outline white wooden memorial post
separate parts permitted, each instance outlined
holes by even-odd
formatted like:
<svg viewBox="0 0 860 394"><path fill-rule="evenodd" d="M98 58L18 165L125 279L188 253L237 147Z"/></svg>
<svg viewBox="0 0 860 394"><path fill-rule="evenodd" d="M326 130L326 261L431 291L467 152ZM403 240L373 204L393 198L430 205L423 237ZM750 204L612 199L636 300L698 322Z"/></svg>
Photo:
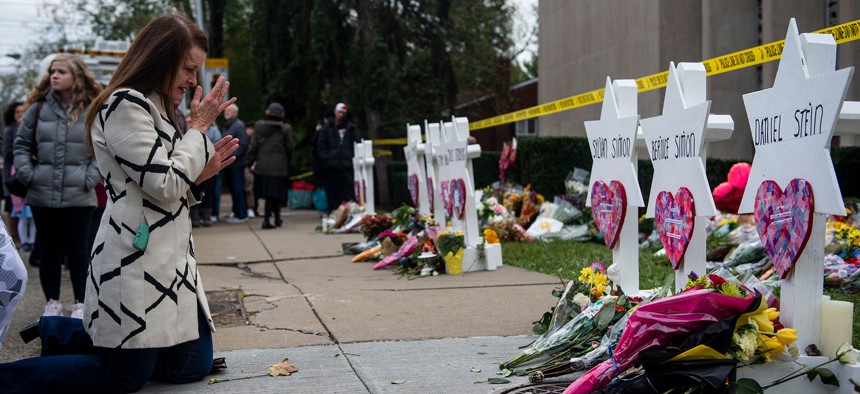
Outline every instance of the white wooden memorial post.
<svg viewBox="0 0 860 394"><path fill-rule="evenodd" d="M795 20L791 19L773 88L743 95L756 153L739 212L755 214L757 227L765 249L782 279L780 297L781 321L785 326L797 329L797 345L801 355L796 363L773 362L749 371L739 369L739 377L751 377L763 384L805 367L810 367L833 357L840 343L852 343L851 308L844 313L849 316L830 316L825 321L822 311L836 301L823 300L823 274L826 220L828 214L844 216L846 212L829 152L831 140L854 67L836 70L836 44L832 35L806 33L799 36ZM834 363L827 366L837 375L840 386L826 392L851 393L855 390L849 380L860 381L860 366ZM806 393L826 390L819 381L810 382L806 379L796 379L778 388L782 393ZM810 344L818 345L824 357L806 357L804 350Z"/></svg>
<svg viewBox="0 0 860 394"><path fill-rule="evenodd" d="M638 181L637 170L638 155L635 146L639 118L637 104L637 86L634 80L617 80L613 82L607 77L600 120L585 122L586 130L593 161L586 206L591 207L596 222L613 254L613 268L620 271L618 284L626 294L634 295L639 292L639 264L638 219L637 207L642 207L644 203Z"/></svg>
<svg viewBox="0 0 860 394"><path fill-rule="evenodd" d="M787 189L792 179L801 179L807 182L811 191L809 204L800 207L814 210L810 217L811 223L799 223L797 228L787 228L785 233L780 231L783 224L794 224L799 217L790 216L789 205L773 207L769 214L786 218L773 221L771 216L762 217L767 234L762 240L766 250L783 278L781 294L781 320L787 326L798 330L798 347L803 350L809 344L821 344L821 309L823 288L824 234L828 214L844 216L846 212L829 152L831 138L854 67L835 71L836 43L831 35L819 34L799 34L793 18L790 23L780 63L772 88L743 95L756 152L749 179L739 210L743 213L759 211L764 214L769 202L756 196L763 182L772 181L781 189ZM783 259L773 254L781 250L800 254ZM807 235L809 240L803 248L802 241ZM796 261L792 269L792 260Z"/></svg>
<svg viewBox="0 0 860 394"><path fill-rule="evenodd" d="M435 220L441 227L445 227L446 223L446 215L444 203L441 191L441 181L442 177L441 170L441 163L435 159L436 153L442 141L441 131L443 122L426 124L425 130L426 134L425 151L425 157L427 161L428 182L428 190L433 194L428 194L432 207L432 211Z"/></svg>
<svg viewBox="0 0 860 394"><path fill-rule="evenodd" d="M403 148L407 164L407 185L413 205L417 209L422 216L430 213L426 175L424 153L424 149L419 149L421 142L421 129L419 125L407 125L407 145Z"/></svg>
<svg viewBox="0 0 860 394"><path fill-rule="evenodd" d="M502 264L500 244L494 244L484 245L483 237L479 230L476 208L475 189L471 160L481 155L480 145L468 145L469 129L468 118L460 117L444 123L443 142L434 150L434 154L441 167L440 183L443 195L447 192L448 196L443 198L450 210L451 226L454 231L463 230L466 247L462 264L463 272L485 270L494 270Z"/></svg>
<svg viewBox="0 0 860 394"><path fill-rule="evenodd" d="M375 213L374 187L373 176L373 167L375 163L373 156L372 141L368 140L361 140L363 141L354 143L354 156L353 160L354 170L354 190L356 203L365 208L365 214L371 214Z"/></svg>
<svg viewBox="0 0 860 394"><path fill-rule="evenodd" d="M362 175L364 183L362 185L362 193L365 209L366 214L375 214L374 175L375 158L373 156L373 142L370 140L363 140L364 150L364 155L362 159Z"/></svg>
<svg viewBox="0 0 860 394"><path fill-rule="evenodd" d="M364 176L362 160L364 156L364 146L363 141L354 142L354 155L353 159L354 179L353 185L355 202L360 206L364 207L364 197L361 186L365 184L363 176Z"/></svg>
<svg viewBox="0 0 860 394"><path fill-rule="evenodd" d="M708 218L716 214L716 209L705 172L705 133L710 103L706 99L705 88L706 76L704 66L700 63L680 63L677 68L672 62L670 65L662 115L641 120L640 124L654 171L646 217L655 218L655 223L666 251L676 271L675 279L676 289L683 288L689 273L694 272L700 276L706 274L706 227Z"/></svg>

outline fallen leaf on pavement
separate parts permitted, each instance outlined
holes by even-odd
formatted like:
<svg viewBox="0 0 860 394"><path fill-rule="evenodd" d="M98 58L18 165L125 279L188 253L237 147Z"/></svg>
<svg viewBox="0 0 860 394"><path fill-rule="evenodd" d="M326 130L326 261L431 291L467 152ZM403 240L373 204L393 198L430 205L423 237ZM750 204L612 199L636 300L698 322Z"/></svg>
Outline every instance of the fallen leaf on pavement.
<svg viewBox="0 0 860 394"><path fill-rule="evenodd" d="M269 375L274 377L279 376L289 376L293 373L298 371L298 368L297 368L289 362L288 358L286 358L281 362L273 365L268 368Z"/></svg>

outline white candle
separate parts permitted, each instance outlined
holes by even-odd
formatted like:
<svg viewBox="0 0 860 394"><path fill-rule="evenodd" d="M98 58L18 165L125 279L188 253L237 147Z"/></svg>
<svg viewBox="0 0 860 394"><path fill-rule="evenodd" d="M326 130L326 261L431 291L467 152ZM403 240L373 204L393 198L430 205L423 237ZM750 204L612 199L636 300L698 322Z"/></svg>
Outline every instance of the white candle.
<svg viewBox="0 0 860 394"><path fill-rule="evenodd" d="M831 357L835 356L837 349L844 343L852 344L853 322L853 302L831 300L826 295L822 302L821 325L821 344L819 348L822 352L822 356Z"/></svg>

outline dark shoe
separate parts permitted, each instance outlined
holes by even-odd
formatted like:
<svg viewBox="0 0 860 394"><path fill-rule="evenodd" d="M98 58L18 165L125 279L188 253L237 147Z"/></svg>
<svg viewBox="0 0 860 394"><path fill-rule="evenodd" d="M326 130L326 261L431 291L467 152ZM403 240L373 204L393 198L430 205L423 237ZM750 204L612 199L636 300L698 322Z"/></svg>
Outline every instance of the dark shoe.
<svg viewBox="0 0 860 394"><path fill-rule="evenodd" d="M281 227L283 222L283 220L279 218L276 218L275 221L275 226L277 227Z"/></svg>
<svg viewBox="0 0 860 394"><path fill-rule="evenodd" d="M263 229L272 229L276 228L267 220L264 220L261 227Z"/></svg>
<svg viewBox="0 0 860 394"><path fill-rule="evenodd" d="M227 368L226 361L224 357L213 358L213 365L210 371L210 374L214 373L222 369L226 369Z"/></svg>
<svg viewBox="0 0 860 394"><path fill-rule="evenodd" d="M40 336L39 325L38 321L21 330L19 333L24 343L28 343Z"/></svg>

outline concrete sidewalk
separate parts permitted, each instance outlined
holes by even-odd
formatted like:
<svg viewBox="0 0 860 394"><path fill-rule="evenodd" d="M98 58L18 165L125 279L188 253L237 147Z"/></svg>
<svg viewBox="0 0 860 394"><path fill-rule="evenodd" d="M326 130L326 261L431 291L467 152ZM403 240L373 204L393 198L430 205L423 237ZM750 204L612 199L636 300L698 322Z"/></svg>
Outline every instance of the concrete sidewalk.
<svg viewBox="0 0 860 394"><path fill-rule="evenodd" d="M227 379L263 374L266 367L288 358L300 371L288 377L265 377L208 385L206 381L183 385L148 384L143 392L177 392L402 393L425 392L486 393L527 383L525 378L509 377L510 385L490 385L486 380L497 375L499 363L518 353L518 347L531 342L531 324L556 301L550 290L560 285L557 278L509 266L493 271L410 279L388 270L373 271L370 263L353 263L341 251L341 243L364 241L360 234L325 235L314 231L319 222L318 212L285 210L284 227L262 231L259 217L240 224L217 223L214 227L194 229L196 251L203 281L219 326L214 336L216 356L225 357L228 368L211 377ZM38 318L44 303L36 269L31 269L30 286L0 356L0 362L38 354L38 340L25 346L14 332ZM65 303L72 289L66 280L63 290Z"/></svg>

